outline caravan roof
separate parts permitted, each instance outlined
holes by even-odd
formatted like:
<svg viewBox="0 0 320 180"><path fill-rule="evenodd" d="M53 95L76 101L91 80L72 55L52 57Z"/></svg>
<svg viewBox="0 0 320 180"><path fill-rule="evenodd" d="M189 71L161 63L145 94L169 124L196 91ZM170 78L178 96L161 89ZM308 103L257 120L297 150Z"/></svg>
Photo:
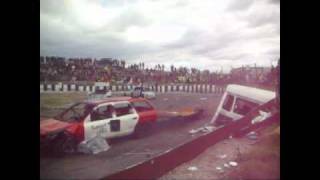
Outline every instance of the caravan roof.
<svg viewBox="0 0 320 180"><path fill-rule="evenodd" d="M276 95L275 92L267 90L260 89L252 87L238 85L234 84L230 84L229 86L228 84L226 91L232 94L236 95L249 99L256 101L260 103L264 103L271 100L271 99L275 98Z"/></svg>

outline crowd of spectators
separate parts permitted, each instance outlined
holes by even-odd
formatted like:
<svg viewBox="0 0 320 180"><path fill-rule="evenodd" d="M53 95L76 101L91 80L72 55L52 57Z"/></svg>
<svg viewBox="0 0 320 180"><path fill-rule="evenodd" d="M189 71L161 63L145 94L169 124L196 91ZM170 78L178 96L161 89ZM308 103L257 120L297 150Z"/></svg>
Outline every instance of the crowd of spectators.
<svg viewBox="0 0 320 180"><path fill-rule="evenodd" d="M152 68L146 68L144 63L140 63L127 65L125 60L120 60L108 58L104 58L99 60L88 58L71 58L67 59L62 57L46 57L40 56L40 82L47 82L57 81L62 82L74 82L78 81L95 82L126 83L147 83L152 84L159 83L197 83L220 84L232 83L236 81L244 81L248 80L248 74L241 70L236 73L232 73L225 74L221 72L211 72L208 70L201 71L195 68L177 67L171 65L169 69L171 69L166 71L164 65L159 64ZM271 81L274 77L273 66L269 73L264 73L262 79L261 76L253 80L263 83Z"/></svg>

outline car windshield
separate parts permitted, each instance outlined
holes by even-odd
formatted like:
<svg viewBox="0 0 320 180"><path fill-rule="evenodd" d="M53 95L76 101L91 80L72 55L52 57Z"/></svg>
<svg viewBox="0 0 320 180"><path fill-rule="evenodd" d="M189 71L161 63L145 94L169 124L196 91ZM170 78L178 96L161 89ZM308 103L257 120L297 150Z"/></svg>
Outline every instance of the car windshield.
<svg viewBox="0 0 320 180"><path fill-rule="evenodd" d="M59 120L68 122L79 121L83 119L91 110L93 106L90 105L85 103L79 103L75 104L57 116L55 118Z"/></svg>

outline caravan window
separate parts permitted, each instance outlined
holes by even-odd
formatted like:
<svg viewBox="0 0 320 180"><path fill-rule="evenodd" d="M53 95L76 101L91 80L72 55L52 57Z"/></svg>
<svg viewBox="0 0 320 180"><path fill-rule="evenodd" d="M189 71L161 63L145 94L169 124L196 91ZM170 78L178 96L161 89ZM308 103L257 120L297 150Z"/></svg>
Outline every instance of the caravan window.
<svg viewBox="0 0 320 180"><path fill-rule="evenodd" d="M237 97L235 104L234 112L239 114L241 115L245 115L253 109L258 106L259 106L258 104L245 100L238 98Z"/></svg>
<svg viewBox="0 0 320 180"><path fill-rule="evenodd" d="M231 111L232 105L233 105L234 97L235 96L229 95L228 94L225 100L223 105L223 109L228 110L226 111Z"/></svg>

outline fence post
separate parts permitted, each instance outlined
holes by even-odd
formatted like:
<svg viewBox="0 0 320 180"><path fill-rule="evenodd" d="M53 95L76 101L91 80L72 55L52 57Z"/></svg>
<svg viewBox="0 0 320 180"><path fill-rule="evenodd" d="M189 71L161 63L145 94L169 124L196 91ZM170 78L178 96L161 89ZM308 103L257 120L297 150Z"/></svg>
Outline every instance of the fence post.
<svg viewBox="0 0 320 180"><path fill-rule="evenodd" d="M47 84L47 91L52 91L52 85L51 84Z"/></svg>
<svg viewBox="0 0 320 180"><path fill-rule="evenodd" d="M81 85L78 86L78 91L83 92L83 86Z"/></svg>
<svg viewBox="0 0 320 180"><path fill-rule="evenodd" d="M40 92L43 92L44 90L44 85L42 84L40 84Z"/></svg>

